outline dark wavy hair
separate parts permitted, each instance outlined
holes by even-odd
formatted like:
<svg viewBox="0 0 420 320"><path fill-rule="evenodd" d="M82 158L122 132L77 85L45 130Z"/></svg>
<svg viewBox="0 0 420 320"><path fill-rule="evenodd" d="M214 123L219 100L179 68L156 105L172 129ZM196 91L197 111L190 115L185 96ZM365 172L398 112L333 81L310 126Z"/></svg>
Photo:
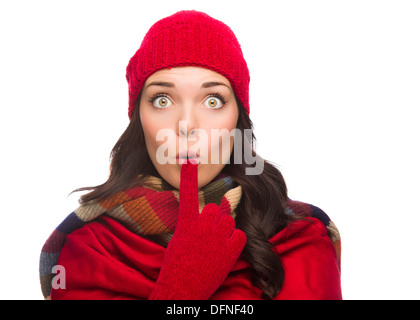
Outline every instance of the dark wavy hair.
<svg viewBox="0 0 420 320"><path fill-rule="evenodd" d="M282 175L275 165L265 160L262 173L257 175L247 175L245 169L253 167L244 161L238 164L234 163L235 150L233 149L229 163L225 165L222 171L230 176L242 186L243 193L237 208L236 228L243 230L247 237L247 243L242 253L244 258L251 264L251 277L253 285L261 289L263 299L272 299L277 295L283 285L284 275L282 264L274 247L268 240L274 235L283 229L288 223L296 218L286 213L287 189L286 184ZM110 171L108 180L104 183L96 186L78 188L71 192L93 190L79 198L79 203L83 204L93 199L99 199L107 197L134 186L140 183L139 174L161 177L155 168L147 152L143 130L139 114L141 91L130 123L113 148L110 155ZM237 127L242 133L242 160L246 148L252 152L252 156L255 157L254 143L256 139L253 133L253 123L235 95L239 111ZM250 142L245 139L244 129L250 129L252 134Z"/></svg>

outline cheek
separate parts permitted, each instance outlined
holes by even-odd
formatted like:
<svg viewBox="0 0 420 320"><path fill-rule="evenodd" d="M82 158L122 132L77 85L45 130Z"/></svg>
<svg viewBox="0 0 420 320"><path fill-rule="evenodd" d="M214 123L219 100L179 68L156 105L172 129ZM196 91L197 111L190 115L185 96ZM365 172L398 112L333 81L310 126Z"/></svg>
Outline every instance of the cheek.
<svg viewBox="0 0 420 320"><path fill-rule="evenodd" d="M175 164L175 156L177 152L178 148L177 137L173 129L164 126L164 121L156 121L156 119L149 119L149 122L142 123L146 146L148 154L154 165L156 169L166 168L170 163L171 165Z"/></svg>
<svg viewBox="0 0 420 320"><path fill-rule="evenodd" d="M215 141L212 141L212 147L210 152L215 155L210 156L213 158L218 158L218 164L226 164L230 157L234 143L234 139L235 133L234 129L228 131L226 127L225 129L221 130L217 140L216 138ZM218 157L216 156L218 153Z"/></svg>
<svg viewBox="0 0 420 320"><path fill-rule="evenodd" d="M158 133L161 128L161 126L157 120L156 122L151 115L146 112L140 112L140 119L142 124L146 145L147 150L151 159L154 159L155 157L156 150L161 142L156 139Z"/></svg>
<svg viewBox="0 0 420 320"><path fill-rule="evenodd" d="M218 125L208 130L208 157L209 161L213 164L226 164L231 154L234 143L235 131L237 122L235 118L233 121L229 121L219 122Z"/></svg>
<svg viewBox="0 0 420 320"><path fill-rule="evenodd" d="M149 149L153 148L156 142L156 139L155 139L158 129L153 124L149 124L152 122L148 122L146 125L147 122L143 123L142 122L143 130L144 134L147 148L149 150L149 154L151 150Z"/></svg>

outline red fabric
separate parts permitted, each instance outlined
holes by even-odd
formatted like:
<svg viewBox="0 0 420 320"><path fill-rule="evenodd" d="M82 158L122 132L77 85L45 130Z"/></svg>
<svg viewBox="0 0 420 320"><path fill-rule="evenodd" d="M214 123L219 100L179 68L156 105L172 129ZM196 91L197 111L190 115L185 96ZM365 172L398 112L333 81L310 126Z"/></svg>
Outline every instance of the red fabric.
<svg viewBox="0 0 420 320"><path fill-rule="evenodd" d="M149 300L206 300L211 297L224 281L238 259L247 241L245 233L241 230L235 228L234 218L230 216L231 208L229 201L223 198L220 206L214 203L208 203L199 213L198 182L198 166L189 160L181 168L181 179L179 191L179 210L178 219L175 231L167 247L160 272L154 288L149 296Z"/></svg>
<svg viewBox="0 0 420 320"><path fill-rule="evenodd" d="M68 235L59 257L58 264L65 267L65 289L52 289L51 299L147 299L152 290L157 279L166 249L159 245L135 234L113 219L103 216L99 220L90 223ZM285 279L283 287L275 299L341 299L340 275L336 261L336 254L333 246L327 235L325 226L316 218L307 218L307 221L302 220L292 223L271 239L272 243L279 242L275 247L279 254L285 270ZM248 269L249 265L244 259L239 259L226 279L210 299L222 300L239 299L261 299L261 290L251 284Z"/></svg>

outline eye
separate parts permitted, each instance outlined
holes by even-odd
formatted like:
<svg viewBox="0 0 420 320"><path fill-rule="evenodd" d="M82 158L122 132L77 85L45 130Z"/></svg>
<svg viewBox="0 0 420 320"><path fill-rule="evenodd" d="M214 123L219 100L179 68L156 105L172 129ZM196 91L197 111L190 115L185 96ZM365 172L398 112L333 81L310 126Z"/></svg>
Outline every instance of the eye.
<svg viewBox="0 0 420 320"><path fill-rule="evenodd" d="M216 94L212 94L209 98L206 99L206 103L208 100L208 106L212 109L218 109L222 107L226 104L226 99L219 93L214 93Z"/></svg>
<svg viewBox="0 0 420 320"><path fill-rule="evenodd" d="M157 93L148 101L153 104L154 107L159 108L165 108L171 105L171 102L167 95L163 93Z"/></svg>

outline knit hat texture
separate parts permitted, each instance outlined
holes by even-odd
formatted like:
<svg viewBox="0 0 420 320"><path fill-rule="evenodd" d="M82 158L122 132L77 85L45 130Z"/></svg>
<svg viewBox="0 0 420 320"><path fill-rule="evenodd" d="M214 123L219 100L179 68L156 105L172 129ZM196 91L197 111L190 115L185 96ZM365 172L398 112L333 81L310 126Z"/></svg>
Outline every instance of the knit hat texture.
<svg viewBox="0 0 420 320"><path fill-rule="evenodd" d="M250 113L249 100L249 87L250 77L248 68L239 43L235 35L229 26L203 12L192 10L183 10L155 22L146 34L139 48L130 60L126 69L126 76L129 92L129 105L128 114L131 119L139 93L148 77L158 70L181 66L199 66L215 71L228 79L238 99L248 114Z"/></svg>

